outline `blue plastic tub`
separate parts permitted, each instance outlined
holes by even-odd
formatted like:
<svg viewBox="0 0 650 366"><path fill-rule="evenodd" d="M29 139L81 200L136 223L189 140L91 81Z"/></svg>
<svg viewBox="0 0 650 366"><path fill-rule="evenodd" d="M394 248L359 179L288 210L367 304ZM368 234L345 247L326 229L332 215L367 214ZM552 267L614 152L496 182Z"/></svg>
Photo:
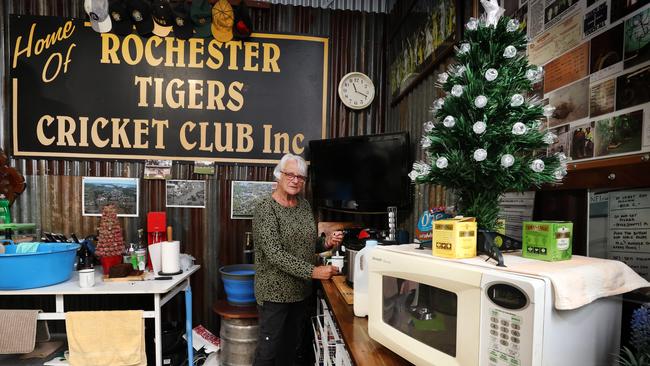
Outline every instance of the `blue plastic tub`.
<svg viewBox="0 0 650 366"><path fill-rule="evenodd" d="M235 265L222 266L219 270L223 281L228 303L232 305L242 306L255 304L256 302L254 291L254 280L255 268L253 264L239 264Z"/></svg>
<svg viewBox="0 0 650 366"><path fill-rule="evenodd" d="M35 288L48 286L66 281L70 278L73 270L76 253L81 245L74 243L39 243L36 253L16 254L16 250L18 246L13 244L5 245L5 253L0 255L0 290L15 290Z"/></svg>

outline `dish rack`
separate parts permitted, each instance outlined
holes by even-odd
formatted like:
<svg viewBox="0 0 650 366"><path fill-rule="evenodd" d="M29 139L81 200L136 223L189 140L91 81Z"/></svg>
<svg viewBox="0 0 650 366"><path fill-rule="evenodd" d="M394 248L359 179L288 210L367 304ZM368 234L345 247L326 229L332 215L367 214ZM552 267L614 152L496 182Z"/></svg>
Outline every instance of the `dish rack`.
<svg viewBox="0 0 650 366"><path fill-rule="evenodd" d="M317 315L311 318L312 327L314 334L314 343L313 345L315 357L315 366L352 366L351 359L347 351L339 330L334 321L331 313L324 299L319 299L317 307Z"/></svg>

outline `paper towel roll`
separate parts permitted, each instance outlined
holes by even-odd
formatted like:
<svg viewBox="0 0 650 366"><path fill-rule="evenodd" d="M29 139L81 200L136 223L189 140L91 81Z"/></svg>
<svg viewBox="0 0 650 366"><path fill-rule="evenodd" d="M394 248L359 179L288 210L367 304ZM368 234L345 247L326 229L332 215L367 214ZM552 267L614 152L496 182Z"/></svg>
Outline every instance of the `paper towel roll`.
<svg viewBox="0 0 650 366"><path fill-rule="evenodd" d="M180 241L166 241L161 244L162 252L162 271L166 274L176 273L180 271Z"/></svg>
<svg viewBox="0 0 650 366"><path fill-rule="evenodd" d="M162 242L157 242L159 243L150 244L148 247L149 254L150 256L152 269L154 274L156 274L162 270L161 262L162 252L161 245L162 247Z"/></svg>

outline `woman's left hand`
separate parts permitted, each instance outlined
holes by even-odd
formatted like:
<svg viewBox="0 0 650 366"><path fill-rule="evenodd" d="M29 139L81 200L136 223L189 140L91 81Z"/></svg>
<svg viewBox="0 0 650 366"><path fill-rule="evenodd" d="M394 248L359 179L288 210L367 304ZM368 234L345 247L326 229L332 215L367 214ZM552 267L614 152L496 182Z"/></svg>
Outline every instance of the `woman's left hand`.
<svg viewBox="0 0 650 366"><path fill-rule="evenodd" d="M326 236L325 245L328 249L332 248L336 246L340 245L343 239L343 232L339 230L340 231L334 231L330 233L330 234Z"/></svg>

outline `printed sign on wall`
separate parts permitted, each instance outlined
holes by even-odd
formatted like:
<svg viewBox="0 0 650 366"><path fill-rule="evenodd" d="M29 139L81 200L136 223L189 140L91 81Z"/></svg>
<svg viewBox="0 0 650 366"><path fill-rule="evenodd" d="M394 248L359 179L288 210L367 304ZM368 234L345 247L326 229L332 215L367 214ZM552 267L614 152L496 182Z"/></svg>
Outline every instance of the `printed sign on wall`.
<svg viewBox="0 0 650 366"><path fill-rule="evenodd" d="M302 154L309 140L325 138L326 127L328 38L277 34L254 34L250 40L221 43L213 39L192 38L188 40L156 37L143 38L135 33L127 36L95 33L87 22L68 18L12 15L10 21L10 71L12 95L11 110L14 155L32 157L199 160L238 163L274 163L285 153Z"/></svg>

